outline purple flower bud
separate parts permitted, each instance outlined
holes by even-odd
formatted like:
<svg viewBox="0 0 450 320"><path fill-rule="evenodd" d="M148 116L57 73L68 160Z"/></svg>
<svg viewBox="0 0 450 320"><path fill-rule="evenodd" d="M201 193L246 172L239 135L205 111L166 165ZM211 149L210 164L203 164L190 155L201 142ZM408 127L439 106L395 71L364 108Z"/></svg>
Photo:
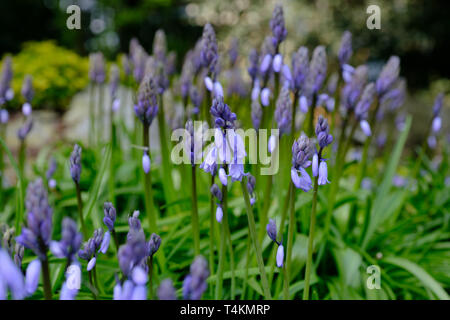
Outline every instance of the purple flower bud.
<svg viewBox="0 0 450 320"><path fill-rule="evenodd" d="M435 149L437 145L437 140L435 136L434 135L430 135L427 140L428 145L431 149Z"/></svg>
<svg viewBox="0 0 450 320"><path fill-rule="evenodd" d="M104 223L110 231L114 230L114 225L116 218L116 210L113 205L113 204L109 202L105 202L104 205L103 212L104 210L104 216L103 221Z"/></svg>
<svg viewBox="0 0 450 320"><path fill-rule="evenodd" d="M328 180L327 178L328 174L327 168L327 165L325 161L321 161L319 167L319 175L318 184L320 185L324 185L330 182Z"/></svg>
<svg viewBox="0 0 450 320"><path fill-rule="evenodd" d="M352 36L351 32L347 31L346 30L343 34L341 41L341 44L338 55L339 61L341 65L346 64L347 64L351 57L353 53L352 44Z"/></svg>
<svg viewBox="0 0 450 320"><path fill-rule="evenodd" d="M185 279L183 283L183 298L186 300L200 300L204 292L207 288L206 280L209 275L208 262L201 256L195 257L195 259L190 268L190 273Z"/></svg>
<svg viewBox="0 0 450 320"><path fill-rule="evenodd" d="M438 116L442 108L443 104L444 95L445 94L441 93L439 94L438 94L435 100L433 107L433 115L434 117Z"/></svg>
<svg viewBox="0 0 450 320"><path fill-rule="evenodd" d="M432 122L432 129L434 133L440 132L439 131L441 128L442 120L441 122L441 117L438 116L434 118Z"/></svg>
<svg viewBox="0 0 450 320"><path fill-rule="evenodd" d="M50 241L50 249L53 254L57 257L61 258L65 258L71 261L75 259L75 256L79 249L81 245L82 241L82 235L78 231L78 227L75 221L70 218L65 217L62 222L62 226L61 239L59 242L55 241Z"/></svg>
<svg viewBox="0 0 450 320"><path fill-rule="evenodd" d="M37 179L36 181L32 182L28 185L25 204L27 213L27 226L22 229L22 233L16 239L16 241L25 247L33 251L41 260L45 260L49 244L51 239L52 215L52 210L49 206L47 192L43 184L42 179Z"/></svg>
<svg viewBox="0 0 450 320"><path fill-rule="evenodd" d="M348 110L352 110L354 109L359 98L367 82L368 70L367 66L361 65L356 68L352 77L350 81L343 87L341 95L342 99L342 105Z"/></svg>
<svg viewBox="0 0 450 320"><path fill-rule="evenodd" d="M100 246L99 252L106 254L107 251L109 247L111 236L109 231L105 232L102 242Z"/></svg>
<svg viewBox="0 0 450 320"><path fill-rule="evenodd" d="M323 116L319 116L318 122L317 122L315 131L319 144L320 147L323 148L327 146L332 143L333 139L332 135L330 134L329 133L330 129L327 121Z"/></svg>
<svg viewBox="0 0 450 320"><path fill-rule="evenodd" d="M319 161L317 153L315 153L313 157L312 164L312 169L313 177L317 177L319 172Z"/></svg>
<svg viewBox="0 0 450 320"><path fill-rule="evenodd" d="M150 172L151 167L151 163L150 158L147 151L144 151L144 153L142 159L142 163L143 169L146 175L147 174Z"/></svg>
<svg viewBox="0 0 450 320"><path fill-rule="evenodd" d="M399 57L395 56L391 56L388 61L384 66L376 82L376 89L379 96L384 95L395 82L398 78L400 69L400 61Z"/></svg>
<svg viewBox="0 0 450 320"><path fill-rule="evenodd" d="M283 245L280 244L277 250L276 260L277 264L277 267L281 268L283 267L284 257L284 249Z"/></svg>
<svg viewBox="0 0 450 320"><path fill-rule="evenodd" d="M141 121L143 123L150 125L158 112L157 93L157 86L152 74L148 73L142 81L138 90L137 105L134 106L134 110L136 115Z"/></svg>
<svg viewBox="0 0 450 320"><path fill-rule="evenodd" d="M370 83L365 86L365 87L360 99L357 104L355 108L355 115L359 120L363 120L367 119L368 115L368 112L372 103L374 99L375 93L375 87L374 83Z"/></svg>
<svg viewBox="0 0 450 320"><path fill-rule="evenodd" d="M307 136L302 134L299 139L295 140L292 147L292 165L294 169L298 170L302 167L305 168L310 165L310 159L313 155L314 151L310 140Z"/></svg>
<svg viewBox="0 0 450 320"><path fill-rule="evenodd" d="M159 300L176 300L176 291L173 285L172 280L168 279L164 279L161 283L158 289L157 295Z"/></svg>
<svg viewBox="0 0 450 320"><path fill-rule="evenodd" d="M293 54L292 58L293 90L297 91L303 88L309 69L309 50L303 46L298 49L298 51Z"/></svg>
<svg viewBox="0 0 450 320"><path fill-rule="evenodd" d="M71 152L70 161L70 170L71 176L73 180L76 184L79 184L80 180L81 172L82 168L81 164L81 160L82 148L77 144L75 144L74 147L72 154Z"/></svg>
<svg viewBox="0 0 450 320"><path fill-rule="evenodd" d="M327 66L327 58L325 48L324 46L317 46L314 50L309 69L306 79L305 88L305 94L310 97L314 94L318 92L322 85L324 81L326 76Z"/></svg>
<svg viewBox="0 0 450 320"><path fill-rule="evenodd" d="M132 277L133 282L137 285L144 285L147 283L148 279L147 273L146 273L144 269L138 266L133 269L131 277Z"/></svg>
<svg viewBox="0 0 450 320"><path fill-rule="evenodd" d="M22 105L22 112L25 117L26 117L30 116L32 112L32 108L30 103L26 102Z"/></svg>
<svg viewBox="0 0 450 320"><path fill-rule="evenodd" d="M36 290L38 286L40 275L41 266L41 262L39 259L35 259L29 264L26 270L25 281L26 290L28 295L32 295Z"/></svg>
<svg viewBox="0 0 450 320"><path fill-rule="evenodd" d="M89 260L87 267L87 271L90 271L95 267L96 263L96 258L95 256Z"/></svg>
<svg viewBox="0 0 450 320"><path fill-rule="evenodd" d="M301 112L306 113L308 112L309 106L308 99L303 95L299 98L299 102L300 110Z"/></svg>
<svg viewBox="0 0 450 320"><path fill-rule="evenodd" d="M24 141L31 130L33 126L33 122L31 118L30 117L18 131L17 133L18 137L21 141Z"/></svg>
<svg viewBox="0 0 450 320"><path fill-rule="evenodd" d="M222 184L226 186L228 181L227 180L227 176L224 168L222 167L221 167L218 172L219 178Z"/></svg>
<svg viewBox="0 0 450 320"><path fill-rule="evenodd" d="M218 61L218 49L215 32L211 24L207 23L204 27L202 37L202 44L201 51L200 55L202 60L202 65L210 71L208 72L214 72Z"/></svg>
<svg viewBox="0 0 450 320"><path fill-rule="evenodd" d="M213 82L211 78L209 77L205 77L204 80L205 85L208 91L212 91L213 89Z"/></svg>
<svg viewBox="0 0 450 320"><path fill-rule="evenodd" d="M270 101L270 89L268 88L263 88L261 92L261 102L264 107L267 107L269 105Z"/></svg>
<svg viewBox="0 0 450 320"><path fill-rule="evenodd" d="M263 59L260 66L260 70L263 74L267 72L271 64L272 60L272 56L270 54L266 54Z"/></svg>
<svg viewBox="0 0 450 320"><path fill-rule="evenodd" d="M222 127L220 128L224 129L234 128L234 122L236 119L236 114L231 111L228 105L224 103L223 96L215 96L211 107L210 112L215 118L215 123L217 127Z"/></svg>
<svg viewBox="0 0 450 320"><path fill-rule="evenodd" d="M216 210L216 218L217 222L221 223L222 221L223 215L223 211L221 207L222 206L218 206Z"/></svg>
<svg viewBox="0 0 450 320"><path fill-rule="evenodd" d="M9 288L13 299L24 299L27 293L25 285L24 278L21 271L14 263L11 259L8 253L5 249L0 248L0 298L3 300L7 298L6 289Z"/></svg>
<svg viewBox="0 0 450 320"><path fill-rule="evenodd" d="M277 240L277 234L276 221L272 219L269 219L269 223L267 224L266 229L268 235L270 239L276 243L278 243Z"/></svg>
<svg viewBox="0 0 450 320"><path fill-rule="evenodd" d="M366 136L371 136L371 129L369 123L365 120L361 120L360 122L360 126L362 130Z"/></svg>
<svg viewBox="0 0 450 320"><path fill-rule="evenodd" d="M259 56L257 50L253 48L254 49L251 49L249 56L249 63L248 72L252 80L252 82L254 82L257 76L258 72L258 66Z"/></svg>
<svg viewBox="0 0 450 320"><path fill-rule="evenodd" d="M279 44L286 39L287 33L287 31L285 27L285 23L284 18L283 9L281 5L276 5L272 14L272 17L270 21L270 27L272 31L273 36L272 38L272 42L275 47L278 47Z"/></svg>
<svg viewBox="0 0 450 320"><path fill-rule="evenodd" d="M154 233L152 233L150 237L150 239L148 243L148 256L152 256L159 250L161 243L161 237L158 235Z"/></svg>
<svg viewBox="0 0 450 320"><path fill-rule="evenodd" d="M276 147L277 143L276 137L273 135L272 134L269 138L268 145L268 151L269 153L273 153Z"/></svg>
<svg viewBox="0 0 450 320"><path fill-rule="evenodd" d="M220 82L216 81L215 83L214 81L214 95L217 96L222 96L222 97L224 96L223 91L222 84L221 86Z"/></svg>
<svg viewBox="0 0 450 320"><path fill-rule="evenodd" d="M282 61L283 63L283 58L281 54L276 54L273 60L273 70L278 73L279 72L281 71Z"/></svg>
<svg viewBox="0 0 450 320"><path fill-rule="evenodd" d="M5 109L0 109L0 124L6 124L9 120L9 112Z"/></svg>
<svg viewBox="0 0 450 320"><path fill-rule="evenodd" d="M275 118L277 122L279 130L281 135L289 133L291 131L292 109L292 102L288 88L283 87L279 96L277 100L275 114Z"/></svg>
<svg viewBox="0 0 450 320"><path fill-rule="evenodd" d="M251 113L252 123L255 130L258 130L260 127L261 122L262 118L262 109L260 103L258 99L254 99L256 100L252 100L251 107Z"/></svg>

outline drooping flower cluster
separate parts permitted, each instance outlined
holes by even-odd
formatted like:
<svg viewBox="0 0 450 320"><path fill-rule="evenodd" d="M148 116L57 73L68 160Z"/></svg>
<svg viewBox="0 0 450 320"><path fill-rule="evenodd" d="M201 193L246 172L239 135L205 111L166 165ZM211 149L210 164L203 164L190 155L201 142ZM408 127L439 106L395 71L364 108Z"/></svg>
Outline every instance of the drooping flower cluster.
<svg viewBox="0 0 450 320"><path fill-rule="evenodd" d="M326 76L327 68L327 58L326 51L324 46L317 46L314 50L311 60L308 73L305 82L305 92L304 94L308 100L309 104L311 103L313 95L315 95L321 88Z"/></svg>
<svg viewBox="0 0 450 320"><path fill-rule="evenodd" d="M103 221L104 223L107 227L110 232L113 232L114 230L114 226L116 219L116 210L113 205L113 204L109 202L105 202L104 205L103 212L104 210L104 216Z"/></svg>
<svg viewBox="0 0 450 320"><path fill-rule="evenodd" d="M276 5L272 14L272 18L270 21L270 27L272 31L272 41L273 45L277 48L280 44L281 42L285 40L287 35L287 31L285 27L284 15L282 6L280 5Z"/></svg>
<svg viewBox="0 0 450 320"><path fill-rule="evenodd" d="M319 151L313 155L312 168L313 176L316 177L318 176L318 185L324 185L329 183L328 178L328 171L326 161L322 156L323 147L324 148L332 143L333 139L332 135L329 133L330 129L327 121L324 117L320 116L316 125L315 131L319 146Z"/></svg>
<svg viewBox="0 0 450 320"><path fill-rule="evenodd" d="M104 254L106 253L109 247L110 239L110 235L109 231L105 233L102 228L100 228L95 230L92 238L88 239L88 241L84 243L83 249L78 251L78 256L82 259L88 262L87 266L87 270L90 271L95 267L97 259L97 254L100 252Z"/></svg>
<svg viewBox="0 0 450 320"><path fill-rule="evenodd" d="M376 88L378 96L382 96L388 91L398 78L400 70L400 61L399 57L395 56L391 56L388 61L383 68L376 82Z"/></svg>
<svg viewBox="0 0 450 320"><path fill-rule="evenodd" d="M359 121L360 126L366 136L371 136L371 130L370 125L367 120L368 116L368 112L373 101L375 96L376 91L375 88L375 84L371 82L365 86L365 87L360 99L357 104L355 108L355 114L357 121Z"/></svg>
<svg viewBox="0 0 450 320"><path fill-rule="evenodd" d="M284 248L282 244L282 240L280 241L277 240L277 229L275 220L271 219L269 219L269 223L267 224L266 229L268 235L271 240L278 245L278 247L276 257L276 261L277 265L279 268L283 267L284 257Z"/></svg>
<svg viewBox="0 0 450 320"><path fill-rule="evenodd" d="M283 87L277 100L275 112L275 120L277 121L279 132L280 130L280 135L287 134L292 130L291 126L292 116L292 101L290 95L289 88Z"/></svg>
<svg viewBox="0 0 450 320"><path fill-rule="evenodd" d="M255 204L256 200L256 194L255 190L256 182L256 178L252 175L249 173L247 176L247 190L250 196L250 204L253 206Z"/></svg>
<svg viewBox="0 0 450 320"><path fill-rule="evenodd" d="M360 65L355 69L350 81L346 83L342 90L341 97L341 102L345 109L347 113L353 111L362 93L367 82L368 73L368 69L366 65Z"/></svg>
<svg viewBox="0 0 450 320"><path fill-rule="evenodd" d="M351 32L347 31L345 31L342 36L341 41L341 45L339 50L338 55L339 62L341 66L348 64L349 61L353 53L352 42L352 36Z"/></svg>
<svg viewBox="0 0 450 320"><path fill-rule="evenodd" d="M207 68L208 72L212 74L212 79L215 80L216 69L218 62L218 47L215 32L211 24L207 23L204 27L202 37L202 45L200 54L202 62L203 67Z"/></svg>
<svg viewBox="0 0 450 320"><path fill-rule="evenodd" d="M197 256L191 265L190 270L190 274L184 279L183 284L183 298L186 300L200 300L204 292L207 288L207 284L206 279L208 278L209 274L208 264L205 258L201 256Z"/></svg>
<svg viewBox="0 0 450 320"><path fill-rule="evenodd" d="M213 197L217 199L216 218L216 219L220 224L222 221L223 216L222 201L222 193L220 189L217 184L213 184L210 189L210 191Z"/></svg>
<svg viewBox="0 0 450 320"><path fill-rule="evenodd" d="M296 188L302 189L303 191L308 192L312 187L312 183L311 179L309 175L305 169L311 165L311 158L314 152L313 147L310 140L306 135L302 134L298 139L294 141L292 148L292 160L291 177L292 181Z"/></svg>

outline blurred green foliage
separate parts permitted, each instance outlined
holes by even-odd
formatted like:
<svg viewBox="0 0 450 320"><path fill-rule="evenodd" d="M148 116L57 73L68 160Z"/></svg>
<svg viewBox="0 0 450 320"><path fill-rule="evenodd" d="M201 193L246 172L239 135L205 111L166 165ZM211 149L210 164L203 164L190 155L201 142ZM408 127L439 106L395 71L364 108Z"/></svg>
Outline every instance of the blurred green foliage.
<svg viewBox="0 0 450 320"><path fill-rule="evenodd" d="M15 94L14 101L9 105L13 108L18 108L23 104L24 100L20 93L24 77L28 74L33 77L33 86L35 93L32 103L34 109L49 108L60 111L64 110L68 107L70 100L75 93L85 88L88 82L88 59L80 56L70 50L58 46L52 41L44 41L42 42L28 42L23 45L23 50L13 57L13 70L14 76L12 84Z"/></svg>

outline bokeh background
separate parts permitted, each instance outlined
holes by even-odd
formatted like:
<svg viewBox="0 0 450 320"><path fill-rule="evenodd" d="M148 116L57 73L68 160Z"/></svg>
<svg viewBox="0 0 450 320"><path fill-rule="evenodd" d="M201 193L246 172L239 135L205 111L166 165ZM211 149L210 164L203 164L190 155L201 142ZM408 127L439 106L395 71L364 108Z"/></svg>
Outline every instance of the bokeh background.
<svg viewBox="0 0 450 320"><path fill-rule="evenodd" d="M401 75L407 79L409 95L405 104L407 111L414 115L413 129L408 146L418 143L426 129L422 116L428 117L434 96L441 91L450 92L450 61L447 42L450 37L450 20L447 15L450 10L450 1L406 0L380 1L340 0L327 1L323 0L232 0L228 1L216 0L187 1L175 0L19 0L17 1L0 1L0 58L12 53L14 74L13 87L18 93L25 74L33 74L36 93L33 109L49 112L46 116L57 121L69 107L74 96L85 88L88 82L88 53L101 50L110 62L119 62L121 52L128 52L130 38L136 37L147 51L151 51L154 33L159 27L166 31L169 49L177 54L177 65L180 70L184 55L201 35L202 27L206 22L211 22L216 29L221 52L226 52L232 38L238 38L241 57L239 61L244 67L247 62L246 55L251 47L260 47L265 34L269 33L269 20L275 3L283 3L289 35L281 50L288 55L301 45L312 47L319 44L326 44L329 56L336 54L343 30L349 30L354 34L355 63L368 62L372 75L376 76L383 63L393 54L401 56ZM381 9L381 30L369 30L366 26L366 7L371 4L377 4ZM81 9L81 30L70 30L66 29L67 7L76 3ZM449 118L449 107L444 107L443 118ZM444 132L448 132L448 122L444 120ZM20 106L17 102L17 112Z"/></svg>

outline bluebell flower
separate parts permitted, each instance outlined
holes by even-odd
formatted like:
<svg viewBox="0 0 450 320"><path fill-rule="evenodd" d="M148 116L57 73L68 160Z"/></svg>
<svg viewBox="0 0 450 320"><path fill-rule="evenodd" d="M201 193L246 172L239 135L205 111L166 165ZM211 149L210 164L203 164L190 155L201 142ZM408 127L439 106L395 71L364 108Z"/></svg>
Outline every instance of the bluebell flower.
<svg viewBox="0 0 450 320"><path fill-rule="evenodd" d="M70 264L74 260L77 253L80 248L82 241L82 234L78 231L78 227L75 221L68 217L65 217L62 222L61 241L50 241L50 249L53 254L54 255L59 258L67 258Z"/></svg>
<svg viewBox="0 0 450 320"><path fill-rule="evenodd" d="M36 181L32 182L28 185L25 204L27 213L27 223L26 227L22 228L22 232L16 239L16 241L25 247L31 250L42 260L46 260L48 248L51 239L52 221L52 208L49 206L47 192L43 185L42 179L37 179Z"/></svg>
<svg viewBox="0 0 450 320"><path fill-rule="evenodd" d="M258 66L259 56L257 50L254 48L253 47L250 51L249 58L248 57L249 62L249 66L247 70L252 80L252 82L253 84L258 74Z"/></svg>
<svg viewBox="0 0 450 320"><path fill-rule="evenodd" d="M261 92L261 104L265 107L267 107L270 103L270 99L271 93L269 88L263 88Z"/></svg>
<svg viewBox="0 0 450 320"><path fill-rule="evenodd" d="M5 109L0 109L0 124L6 124L9 120L9 112Z"/></svg>
<svg viewBox="0 0 450 320"><path fill-rule="evenodd" d="M66 274L65 272L66 279L62 286L59 299L62 300L75 300L81 285L81 271L80 266L78 262L73 262L67 269Z"/></svg>
<svg viewBox="0 0 450 320"><path fill-rule="evenodd" d="M307 47L302 46L293 54L292 59L292 88L296 93L303 88L309 69L309 52Z"/></svg>
<svg viewBox="0 0 450 320"><path fill-rule="evenodd" d="M21 91L22 95L24 98L25 102L22 106L22 111L25 116L27 116L31 115L32 110L31 106L31 102L33 98L34 94L34 92L32 82L32 77L29 75L27 75L24 80L23 83Z"/></svg>
<svg viewBox="0 0 450 320"><path fill-rule="evenodd" d="M269 222L266 227L266 230L269 237L273 242L278 243L277 240L277 234L276 221L272 219L269 219Z"/></svg>
<svg viewBox="0 0 450 320"><path fill-rule="evenodd" d="M292 158L291 179L295 186L296 187L301 189L306 192L312 188L312 184L311 179L305 169L311 165L310 159L313 154L313 148L309 139L307 136L302 134L299 139L295 140L292 147Z"/></svg>
<svg viewBox="0 0 450 320"><path fill-rule="evenodd" d="M11 100L14 93L11 87L11 82L13 78L12 63L12 59L10 55L7 55L3 61L2 70L0 81L0 106L7 101Z"/></svg>
<svg viewBox="0 0 450 320"><path fill-rule="evenodd" d="M207 288L207 284L206 279L208 278L209 274L208 264L205 258L198 256L191 265L190 270L190 274L184 279L183 284L183 298L186 300L200 300L204 292Z"/></svg>
<svg viewBox="0 0 450 320"><path fill-rule="evenodd" d="M209 72L212 73L216 70L216 65L218 61L218 47L215 33L213 28L211 24L207 23L204 27L202 37L202 42L201 57L203 66L208 69Z"/></svg>
<svg viewBox="0 0 450 320"><path fill-rule="evenodd" d="M349 111L354 109L360 97L367 82L368 73L368 69L366 65L361 65L356 68L352 77L350 81L346 83L342 90L341 97L342 101L342 105Z"/></svg>
<svg viewBox="0 0 450 320"><path fill-rule="evenodd" d="M81 161L82 148L77 144L75 144L74 147L72 154L71 152L70 161L70 170L71 176L73 180L77 185L78 183L79 185L82 168Z"/></svg>
<svg viewBox="0 0 450 320"><path fill-rule="evenodd" d="M89 77L91 81L100 84L104 82L106 78L105 67L105 63L103 55L100 51L95 53L91 53L89 57Z"/></svg>
<svg viewBox="0 0 450 320"><path fill-rule="evenodd" d="M285 27L285 23L284 18L283 9L281 5L276 5L273 11L271 20L270 21L270 27L272 31L273 36L272 38L272 42L275 47L279 46L281 42L285 40L287 35L287 31Z"/></svg>
<svg viewBox="0 0 450 320"><path fill-rule="evenodd" d="M255 177L249 173L247 175L247 190L250 196L250 204L253 206L256 200L255 194L256 195L255 191L256 181Z"/></svg>
<svg viewBox="0 0 450 320"><path fill-rule="evenodd" d="M376 89L379 96L381 96L385 94L395 82L398 78L400 70L400 61L399 57L395 56L391 56L388 61L384 66L377 79L376 84Z"/></svg>
<svg viewBox="0 0 450 320"><path fill-rule="evenodd" d="M150 239L147 244L148 249L147 250L147 256L151 257L152 256L158 251L161 244L161 237L158 235L154 233L152 233L150 237Z"/></svg>
<svg viewBox="0 0 450 320"><path fill-rule="evenodd" d="M107 227L109 231L113 231L114 229L114 224L116 220L116 210L111 202L106 202L105 201L103 210L104 214L103 222Z"/></svg>
<svg viewBox="0 0 450 320"><path fill-rule="evenodd" d="M338 54L338 58L341 65L347 64L351 57L353 53L352 44L352 36L351 32L347 31L345 31L342 36L341 41L341 45Z"/></svg>
<svg viewBox="0 0 450 320"><path fill-rule="evenodd" d="M444 94L443 93L439 93L436 97L434 102L433 109L433 117L437 117L439 115L443 105Z"/></svg>
<svg viewBox="0 0 450 320"><path fill-rule="evenodd" d="M281 268L283 267L284 257L284 248L282 244L281 243L278 247L276 257L277 267Z"/></svg>
<svg viewBox="0 0 450 320"><path fill-rule="evenodd" d="M24 299L27 294L26 289L24 278L21 271L14 263L6 250L0 247L0 300L6 300L7 296L8 287L11 293L13 299Z"/></svg>
<svg viewBox="0 0 450 320"><path fill-rule="evenodd" d="M288 88L283 87L279 96L277 100L276 107L274 115L278 125L278 129L280 130L280 135L286 134L291 131L292 113L292 102Z"/></svg>
<svg viewBox="0 0 450 320"><path fill-rule="evenodd" d="M308 99L318 92L322 85L325 79L327 70L327 58L325 48L324 46L318 46L314 49L308 73L305 81L305 94L308 98Z"/></svg>
<svg viewBox="0 0 450 320"><path fill-rule="evenodd" d="M251 113L252 123L255 130L259 130L261 124L262 116L262 109L260 103L258 99L252 99L251 108Z"/></svg>
<svg viewBox="0 0 450 320"><path fill-rule="evenodd" d="M166 279L161 282L157 293L159 301L160 300L177 300L176 295L176 291L173 285L173 284L172 280L168 279Z"/></svg>
<svg viewBox="0 0 450 320"><path fill-rule="evenodd" d="M19 129L17 133L18 138L22 141L24 141L30 132L33 126L33 120L30 118L28 118L24 124Z"/></svg>
<svg viewBox="0 0 450 320"><path fill-rule="evenodd" d="M314 153L312 161L312 169L313 177L317 177L319 173L319 158L317 153Z"/></svg>
<svg viewBox="0 0 450 320"><path fill-rule="evenodd" d="M158 112L157 91L157 85L154 78L152 74L148 73L142 81L139 88L138 92L137 103L134 107L135 114L144 124L151 125L152 121L156 116Z"/></svg>
<svg viewBox="0 0 450 320"><path fill-rule="evenodd" d="M323 148L327 146L332 143L333 139L332 135L329 132L330 130L327 119L326 120L323 116L319 116L316 126L315 131L318 141L320 147Z"/></svg>
<svg viewBox="0 0 450 320"><path fill-rule="evenodd" d="M323 160L321 160L319 167L319 175L318 184L320 185L324 185L330 182L329 180L328 182L328 174L327 165L325 161Z"/></svg>
<svg viewBox="0 0 450 320"><path fill-rule="evenodd" d="M28 266L26 270L25 280L25 284L26 290L28 295L32 295L36 290L38 286L40 276L41 266L41 261L38 259L34 259L36 260L31 261Z"/></svg>
<svg viewBox="0 0 450 320"><path fill-rule="evenodd" d="M221 127L219 128L225 129L234 128L234 122L236 119L236 114L232 112L229 107L224 101L223 96L218 96L213 99L213 103L211 107L210 112L215 119L215 123L216 127Z"/></svg>
<svg viewBox="0 0 450 320"><path fill-rule="evenodd" d="M100 228L95 230L92 238L88 239L88 241L84 243L84 247L78 251L78 256L82 259L88 261L87 271L90 271L95 267L96 263L97 254L101 248L103 243L104 231Z"/></svg>

